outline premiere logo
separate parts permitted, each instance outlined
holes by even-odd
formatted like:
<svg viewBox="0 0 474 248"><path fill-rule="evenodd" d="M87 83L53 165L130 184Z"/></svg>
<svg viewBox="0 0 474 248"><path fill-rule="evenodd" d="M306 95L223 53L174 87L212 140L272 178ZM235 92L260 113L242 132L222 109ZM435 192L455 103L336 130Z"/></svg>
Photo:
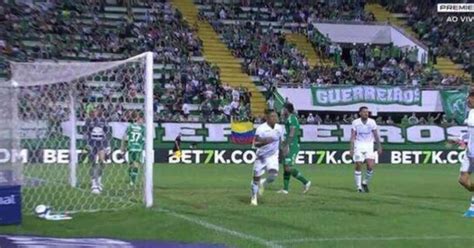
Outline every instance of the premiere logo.
<svg viewBox="0 0 474 248"><path fill-rule="evenodd" d="M437 4L437 12L440 13L454 13L463 14L461 15L451 15L446 18L447 23L448 22L455 23L459 22L464 23L470 23L474 21L474 16L468 14L474 12L474 4L472 3L439 3L441 4Z"/></svg>
<svg viewBox="0 0 474 248"><path fill-rule="evenodd" d="M438 12L453 13L470 13L474 12L474 4L472 3L439 3L441 4L437 4L437 10Z"/></svg>

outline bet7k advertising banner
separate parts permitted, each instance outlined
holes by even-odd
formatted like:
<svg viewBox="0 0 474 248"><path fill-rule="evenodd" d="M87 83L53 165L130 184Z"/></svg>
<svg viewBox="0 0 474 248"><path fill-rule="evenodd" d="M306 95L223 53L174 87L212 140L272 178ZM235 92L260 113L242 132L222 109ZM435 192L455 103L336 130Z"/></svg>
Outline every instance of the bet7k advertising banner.
<svg viewBox="0 0 474 248"><path fill-rule="evenodd" d="M202 164L252 164L256 159L256 155L255 150L243 148L244 149L186 149L182 150L182 154L179 158L174 155L172 150L159 148L154 150L154 163L184 164L193 164L197 165ZM392 164L420 165L423 164L458 164L465 157L465 152L460 150L411 150L384 150L381 156L376 157L377 163ZM44 149L33 151L29 151L25 149L11 154L5 149L0 149L0 164L11 160L20 159L23 163L40 164L65 164L69 163L69 149ZM300 151L296 158L296 164L303 165L319 164L336 165L349 164L353 163L349 151L345 150L336 150L321 148L314 149L304 149ZM105 163L125 164L128 156L121 156L121 150L113 150ZM87 155L78 150L80 162Z"/></svg>
<svg viewBox="0 0 474 248"><path fill-rule="evenodd" d="M256 153L252 150L183 150L181 158L175 157L170 149L166 151L160 151L158 156L154 157L160 162L175 164L249 164L254 162L256 158ZM465 151L438 151L416 150L385 150L381 155L376 157L376 163L393 164L419 165L424 164L458 164L465 156ZM300 151L296 158L296 164L304 165L315 164L337 165L341 164L352 164L353 162L349 151L341 150L306 150Z"/></svg>
<svg viewBox="0 0 474 248"><path fill-rule="evenodd" d="M156 163L185 164L248 164L253 163L256 157L255 152L249 145L236 145L229 142L230 124L190 123L160 123L155 130L154 158ZM453 147L448 148L444 145L448 138L458 137L468 131L465 126L442 127L434 125L416 125L405 128L393 125L380 125L379 129L384 149L382 155L377 158L379 163L402 164L457 164L464 157L464 152ZM341 125L308 125L301 125L300 136L301 151L296 160L297 164L348 164L352 162L348 151L351 131L351 125L347 124ZM68 142L50 140L25 138L23 147L36 147L32 150L28 149L13 151L0 148L0 164L17 159L25 163L68 163L69 155ZM177 158L171 154L175 139L180 132L182 136L182 158ZM112 151L109 157L109 163L126 163L117 146L112 146ZM128 123L109 123L116 137L123 137L122 133ZM88 156L82 150L78 150L79 161ZM64 136L69 135L72 128L68 129L63 128ZM77 136L80 144L82 136L79 132ZM44 147L48 144L56 144L56 147ZM115 139L116 143L120 143L120 139ZM81 130L79 127L74 130ZM78 144L78 149L82 148Z"/></svg>

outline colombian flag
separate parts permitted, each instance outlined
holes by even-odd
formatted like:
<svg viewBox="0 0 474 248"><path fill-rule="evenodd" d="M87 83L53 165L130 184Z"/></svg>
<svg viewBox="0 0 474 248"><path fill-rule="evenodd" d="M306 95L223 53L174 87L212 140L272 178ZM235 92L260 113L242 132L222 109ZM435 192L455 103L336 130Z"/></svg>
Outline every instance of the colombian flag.
<svg viewBox="0 0 474 248"><path fill-rule="evenodd" d="M253 123L249 122L231 122L231 134L230 138L232 143L239 144L252 144L255 134L254 126Z"/></svg>

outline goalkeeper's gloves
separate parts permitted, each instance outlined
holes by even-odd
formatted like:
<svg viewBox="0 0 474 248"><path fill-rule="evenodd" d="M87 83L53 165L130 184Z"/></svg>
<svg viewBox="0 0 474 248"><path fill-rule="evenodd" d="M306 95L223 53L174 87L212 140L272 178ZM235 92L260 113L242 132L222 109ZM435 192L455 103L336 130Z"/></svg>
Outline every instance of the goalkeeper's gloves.
<svg viewBox="0 0 474 248"><path fill-rule="evenodd" d="M174 153L175 157L180 158L181 158L182 152L181 154L181 150L178 150Z"/></svg>

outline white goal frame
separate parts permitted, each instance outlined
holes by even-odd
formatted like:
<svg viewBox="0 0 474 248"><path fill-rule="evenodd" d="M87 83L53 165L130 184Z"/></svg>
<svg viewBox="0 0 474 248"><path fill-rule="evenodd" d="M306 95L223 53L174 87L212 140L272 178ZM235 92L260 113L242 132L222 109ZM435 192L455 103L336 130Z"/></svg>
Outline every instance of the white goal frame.
<svg viewBox="0 0 474 248"><path fill-rule="evenodd" d="M99 71L106 70L131 61L139 59L145 59L144 91L145 95L145 107L144 111L145 119L145 143L144 186L143 190L144 194L144 205L149 208L153 206L153 166L154 162L153 137L154 132L153 111L153 52L146 52L124 60L104 62L38 62L24 63L10 62L12 70L12 76L10 80L6 82L6 85L12 88L14 92L17 87L50 84L70 81L93 74ZM68 66L66 65L79 66L83 65L89 67L89 73L81 71L76 75L72 76L68 75L66 78L62 78L60 73L53 79L45 79L38 73L25 73L19 73L15 70L15 66L27 66L35 64L48 64L52 66L58 66L59 71L61 66ZM76 144L77 140L76 129L72 128L69 147L70 156L69 163L69 185L74 188L77 187L77 174L78 156ZM73 89L69 93L70 102L69 107L70 111L69 120L75 128L77 123L75 112L76 108ZM18 101L18 97L15 93L12 99L13 104L12 111L15 111ZM18 134L18 129L13 132ZM20 179L23 175L17 175ZM96 64L101 66L95 67Z"/></svg>

